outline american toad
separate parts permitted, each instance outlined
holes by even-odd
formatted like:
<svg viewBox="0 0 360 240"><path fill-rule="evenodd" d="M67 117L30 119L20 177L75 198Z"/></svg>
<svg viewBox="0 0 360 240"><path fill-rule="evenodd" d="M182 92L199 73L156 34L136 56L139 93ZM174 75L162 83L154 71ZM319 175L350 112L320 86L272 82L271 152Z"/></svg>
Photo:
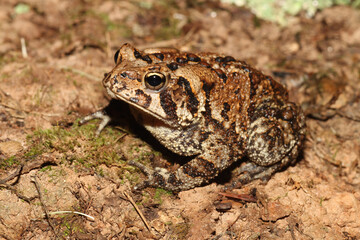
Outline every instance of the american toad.
<svg viewBox="0 0 360 240"><path fill-rule="evenodd" d="M305 133L305 120L300 108L288 100L287 90L277 82L246 64L231 57L207 53L188 53L169 48L147 49L141 52L129 44L124 44L115 54L115 67L103 78L103 84L111 98L122 100L129 104L131 111L137 122L144 126L159 142L172 151L182 156L194 156L191 160L173 172L160 168L150 169L137 162L129 162L139 168L149 177L142 186L154 186L176 191L186 190L208 182L233 163L242 159L247 162L240 168L244 173L240 178L240 182L247 182L253 179L270 177L274 173L296 161ZM100 111L85 118L82 122L95 118L104 118L99 131L111 120Z"/></svg>

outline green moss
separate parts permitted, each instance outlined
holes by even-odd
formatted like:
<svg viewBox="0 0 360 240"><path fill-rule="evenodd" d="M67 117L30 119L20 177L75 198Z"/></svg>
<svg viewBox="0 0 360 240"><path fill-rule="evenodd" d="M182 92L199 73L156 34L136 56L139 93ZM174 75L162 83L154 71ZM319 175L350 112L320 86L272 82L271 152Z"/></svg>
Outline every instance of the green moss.
<svg viewBox="0 0 360 240"><path fill-rule="evenodd" d="M159 203L160 205L162 202L162 196L166 195L170 196L173 194L171 193L173 192L169 191L163 189L157 188L155 192L154 198L155 202Z"/></svg>
<svg viewBox="0 0 360 240"><path fill-rule="evenodd" d="M56 153L60 155L61 162L64 163L74 164L78 166L89 168L95 167L101 164L109 165L117 163L124 163L120 155L117 151L116 145L119 144L116 140L123 133L107 128L101 133L99 137L94 136L98 124L91 123L80 126L76 123L69 129L64 129L58 126L44 130L37 130L27 137L29 149L24 155L25 157L30 158L36 157L45 153Z"/></svg>
<svg viewBox="0 0 360 240"><path fill-rule="evenodd" d="M49 165L50 166L46 166L41 169L40 168L40 172L45 172L53 170L51 169L53 168Z"/></svg>
<svg viewBox="0 0 360 240"><path fill-rule="evenodd" d="M133 167L125 167L130 170L126 171L126 170L117 173L120 178L124 178L126 179L130 182L131 182L135 185L139 183L140 181L140 175L141 171L138 171L137 175L136 173L138 169L136 169Z"/></svg>
<svg viewBox="0 0 360 240"><path fill-rule="evenodd" d="M81 225L78 221L74 220L74 216L70 215L65 215L62 220L63 220L61 227L63 230L62 234L64 238L65 237L73 237L75 233L80 233L84 232L83 228L79 225Z"/></svg>
<svg viewBox="0 0 360 240"><path fill-rule="evenodd" d="M134 186L144 178L142 173L139 169L127 164L123 157L123 148L121 139L126 133L120 130L106 127L99 136L94 135L100 121L95 121L79 126L78 121L76 121L70 128L65 128L58 126L53 127L50 129L40 129L27 136L27 150L22 161L28 161L33 159L51 155L52 158L56 158L56 162L60 165L70 166L76 173L89 172L94 172L100 176L106 176L108 170L103 166L118 166L117 174L119 177L120 181L129 180ZM131 146L126 146L132 154L126 154L130 159L149 165L153 155L160 154L149 150L144 143L138 142ZM58 171L54 172L51 166L46 166L40 171L48 173L53 182L61 175ZM13 166L16 162L15 156L2 162L0 166ZM161 194L158 193L157 198L161 201Z"/></svg>
<svg viewBox="0 0 360 240"><path fill-rule="evenodd" d="M19 160L14 156L12 156L10 157L0 161L0 168L2 169L6 169L8 168L19 164Z"/></svg>
<svg viewBox="0 0 360 240"><path fill-rule="evenodd" d="M99 176L104 177L105 175L104 170L102 168L98 168L96 172L97 172Z"/></svg>

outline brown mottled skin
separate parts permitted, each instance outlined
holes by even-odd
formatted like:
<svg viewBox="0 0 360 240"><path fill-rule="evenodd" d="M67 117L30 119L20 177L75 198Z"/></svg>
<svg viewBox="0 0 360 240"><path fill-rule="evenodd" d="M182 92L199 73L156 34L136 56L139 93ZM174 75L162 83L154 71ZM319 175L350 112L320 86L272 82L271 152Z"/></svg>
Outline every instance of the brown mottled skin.
<svg viewBox="0 0 360 240"><path fill-rule="evenodd" d="M139 163L131 161L130 163L138 167L149 177L142 186L153 186L175 191L187 190L208 182L233 163L242 159L248 162L241 167L244 173L239 181L247 182L253 179L270 177L273 173L282 169L295 161L304 138L305 130L304 117L299 107L288 101L287 89L273 79L250 67L245 62L236 60L232 57L206 53L191 54L173 49L147 49L141 52L129 44L124 44L115 55L116 66L103 78L103 84L110 96L128 103L135 119L166 147L177 154L194 158L173 172L160 168L150 169Z"/></svg>

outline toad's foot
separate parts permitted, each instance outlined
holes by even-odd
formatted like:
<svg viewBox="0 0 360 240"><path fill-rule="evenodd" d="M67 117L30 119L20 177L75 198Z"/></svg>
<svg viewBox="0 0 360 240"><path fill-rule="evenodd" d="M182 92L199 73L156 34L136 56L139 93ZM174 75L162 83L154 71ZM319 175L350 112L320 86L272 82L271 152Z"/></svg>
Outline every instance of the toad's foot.
<svg viewBox="0 0 360 240"><path fill-rule="evenodd" d="M161 183L162 179L164 179L164 175L166 175L167 170L161 168L157 168L153 169L149 168L142 164L132 160L128 162L130 163L129 164L140 169L147 177L148 179L145 181L141 183L136 185L134 188L136 190L140 190L150 186L159 185L164 185L164 183Z"/></svg>
<svg viewBox="0 0 360 240"><path fill-rule="evenodd" d="M236 188L240 188L244 185L254 180L259 179L263 181L268 181L273 174L278 171L280 167L278 163L273 166L267 167L269 166L261 166L254 164L256 163L249 162L240 167L241 168L237 171L242 175L235 180L228 184L223 188L226 190L230 190Z"/></svg>
<svg viewBox="0 0 360 240"><path fill-rule="evenodd" d="M108 125L111 120L110 116L108 115L104 109L95 112L82 118L79 123L81 125L85 123L94 119L101 119L101 122L98 127L95 133L97 137L98 136L104 128Z"/></svg>

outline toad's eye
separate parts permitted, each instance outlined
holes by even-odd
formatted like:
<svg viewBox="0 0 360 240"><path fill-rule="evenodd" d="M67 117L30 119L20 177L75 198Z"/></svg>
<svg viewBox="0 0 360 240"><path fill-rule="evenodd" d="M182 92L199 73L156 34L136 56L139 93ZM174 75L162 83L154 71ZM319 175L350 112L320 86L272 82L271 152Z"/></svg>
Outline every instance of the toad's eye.
<svg viewBox="0 0 360 240"><path fill-rule="evenodd" d="M159 73L147 73L144 78L144 81L146 88L153 90L159 90L163 87L164 87L166 82L166 78L163 74Z"/></svg>
<svg viewBox="0 0 360 240"><path fill-rule="evenodd" d="M120 51L120 50L121 49L117 50L114 56L115 65L116 64L117 64Z"/></svg>

